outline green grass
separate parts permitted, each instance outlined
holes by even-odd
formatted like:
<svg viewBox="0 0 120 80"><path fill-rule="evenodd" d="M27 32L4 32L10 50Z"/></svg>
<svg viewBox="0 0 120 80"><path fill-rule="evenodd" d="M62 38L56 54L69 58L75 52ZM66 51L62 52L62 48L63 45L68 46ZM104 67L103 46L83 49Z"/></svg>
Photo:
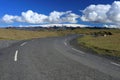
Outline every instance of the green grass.
<svg viewBox="0 0 120 80"><path fill-rule="evenodd" d="M85 46L92 49L98 53L98 54L103 55L112 56L116 57L120 57L120 30L108 30L114 34L112 35L111 35L104 37L105 36L94 37L89 35L82 37L84 38L79 38L78 41L79 44L84 44L84 46Z"/></svg>

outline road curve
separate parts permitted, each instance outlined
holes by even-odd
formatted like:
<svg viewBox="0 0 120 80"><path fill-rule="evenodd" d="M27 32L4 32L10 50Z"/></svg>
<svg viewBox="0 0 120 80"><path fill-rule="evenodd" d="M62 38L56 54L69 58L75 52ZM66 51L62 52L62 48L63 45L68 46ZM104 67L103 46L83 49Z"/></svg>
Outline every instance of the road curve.
<svg viewBox="0 0 120 80"><path fill-rule="evenodd" d="M21 41L12 45L11 46L0 50L0 80L120 80L120 68L119 64L115 63L114 62L109 60L92 54L86 53L76 49L69 44L69 41L74 38L78 36L75 35L70 35L72 36L61 37L45 38L28 40L26 41Z"/></svg>

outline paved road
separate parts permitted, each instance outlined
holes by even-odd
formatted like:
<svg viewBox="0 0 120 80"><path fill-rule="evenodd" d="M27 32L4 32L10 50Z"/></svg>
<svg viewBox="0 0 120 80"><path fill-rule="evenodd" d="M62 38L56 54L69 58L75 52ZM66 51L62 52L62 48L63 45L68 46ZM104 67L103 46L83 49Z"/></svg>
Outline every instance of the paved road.
<svg viewBox="0 0 120 80"><path fill-rule="evenodd" d="M120 65L116 63L106 59L87 53L85 53L81 51L76 49L69 45L69 40L77 36L74 35L72 36L60 37L54 38L50 38L36 39L24 41L19 42L10 46L11 47L5 48L0 50L0 80L120 80Z"/></svg>

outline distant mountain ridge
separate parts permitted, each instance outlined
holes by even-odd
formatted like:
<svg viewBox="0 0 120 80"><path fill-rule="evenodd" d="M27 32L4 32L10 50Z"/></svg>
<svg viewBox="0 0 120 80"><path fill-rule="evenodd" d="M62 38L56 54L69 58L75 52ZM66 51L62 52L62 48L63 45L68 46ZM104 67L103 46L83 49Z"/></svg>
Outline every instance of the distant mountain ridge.
<svg viewBox="0 0 120 80"><path fill-rule="evenodd" d="M76 24L45 24L43 25L34 25L22 26L22 25L18 27L13 26L9 27L5 27L8 29L13 29L26 30L38 31L39 30L71 30L79 28L84 28L97 29L102 29L107 27L93 27L88 25Z"/></svg>

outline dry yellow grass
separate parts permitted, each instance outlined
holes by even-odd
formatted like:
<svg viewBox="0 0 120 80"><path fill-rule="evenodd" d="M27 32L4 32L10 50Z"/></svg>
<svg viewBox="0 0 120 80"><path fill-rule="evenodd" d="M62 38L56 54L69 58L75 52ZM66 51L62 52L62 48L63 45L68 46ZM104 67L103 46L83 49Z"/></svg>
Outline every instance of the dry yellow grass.
<svg viewBox="0 0 120 80"><path fill-rule="evenodd" d="M55 32L45 31L29 31L21 30L7 29L0 29L0 39L2 39L7 40L5 39L10 40L19 40L28 39L37 38L50 37L58 36L59 35Z"/></svg>
<svg viewBox="0 0 120 80"><path fill-rule="evenodd" d="M118 34L118 32L113 32L114 34L110 36L105 36L107 37L102 36L98 37L86 36L82 38L79 38L78 41L80 44L82 43L86 46L92 49L98 53L98 54L107 55L111 56L120 57L120 30Z"/></svg>
<svg viewBox="0 0 120 80"><path fill-rule="evenodd" d="M116 33L120 33L120 30L118 29L88 29L84 28L86 29L77 29L73 30L75 33L80 34L90 34L96 32L104 31L109 32L107 31L114 33L112 34Z"/></svg>

